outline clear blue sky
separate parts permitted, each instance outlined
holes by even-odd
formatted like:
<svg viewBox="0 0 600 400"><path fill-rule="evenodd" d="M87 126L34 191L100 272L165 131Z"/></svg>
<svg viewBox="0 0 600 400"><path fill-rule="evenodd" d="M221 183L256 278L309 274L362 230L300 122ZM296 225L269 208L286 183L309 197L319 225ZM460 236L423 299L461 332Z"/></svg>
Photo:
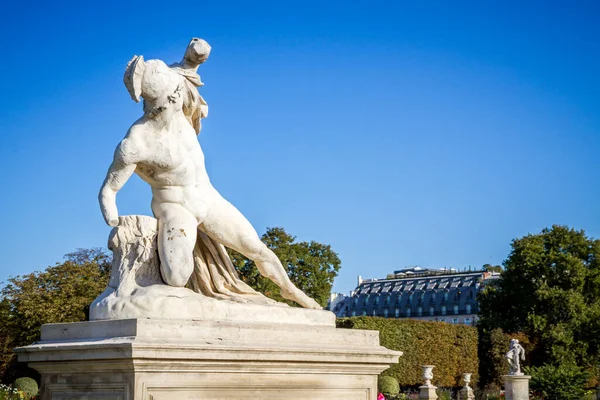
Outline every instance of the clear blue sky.
<svg viewBox="0 0 600 400"><path fill-rule="evenodd" d="M512 239L553 224L568 224L600 238L600 154L600 1L440 1L180 2L65 2L6 2L0 14L2 42L0 70L0 157L3 161L0 218L3 224L0 280L47 267L78 247L104 246L109 230L103 221L95 198L116 146L132 122L141 115L141 105L132 102L122 82L123 69L134 54L178 62L190 37L204 37L214 48L210 59L199 71L205 84L201 92L211 108L200 137L214 186L247 216L261 234L267 226L282 226L300 239L330 243L344 263L333 290L346 292L354 288L356 276L379 277L407 265L460 268L504 261ZM150 191L137 177L117 196L121 214L149 213Z"/></svg>

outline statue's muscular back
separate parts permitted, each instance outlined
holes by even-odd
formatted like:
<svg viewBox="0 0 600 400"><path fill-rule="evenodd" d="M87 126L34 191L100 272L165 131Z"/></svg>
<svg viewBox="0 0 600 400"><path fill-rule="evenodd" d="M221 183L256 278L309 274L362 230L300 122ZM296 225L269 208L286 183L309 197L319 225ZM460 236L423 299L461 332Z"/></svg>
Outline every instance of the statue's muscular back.
<svg viewBox="0 0 600 400"><path fill-rule="evenodd" d="M153 120L143 117L133 125L117 150L125 158L133 158L137 166L135 172L152 187L153 196L152 208L157 217L161 214L161 205L178 204L182 206L192 214L200 223L207 210L207 202L213 193L214 189L210 183L204 164L204 155L197 139L195 132L182 113L173 118L172 124L167 128L158 126Z"/></svg>

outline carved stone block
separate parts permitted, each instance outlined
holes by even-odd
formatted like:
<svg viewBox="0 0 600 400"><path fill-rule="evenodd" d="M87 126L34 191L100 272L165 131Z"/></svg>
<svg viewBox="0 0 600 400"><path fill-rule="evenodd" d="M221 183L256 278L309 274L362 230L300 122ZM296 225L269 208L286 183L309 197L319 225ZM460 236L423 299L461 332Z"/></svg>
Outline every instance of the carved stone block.
<svg viewBox="0 0 600 400"><path fill-rule="evenodd" d="M198 399L206 400L237 399L320 400L342 398L348 400L375 400L377 395L377 375L396 362L401 353L380 347L378 331L347 330L330 327L283 324L278 325L250 323L245 324L225 322L137 319L43 325L41 342L18 349L19 359L39 371L42 375L41 400L167 400Z"/></svg>

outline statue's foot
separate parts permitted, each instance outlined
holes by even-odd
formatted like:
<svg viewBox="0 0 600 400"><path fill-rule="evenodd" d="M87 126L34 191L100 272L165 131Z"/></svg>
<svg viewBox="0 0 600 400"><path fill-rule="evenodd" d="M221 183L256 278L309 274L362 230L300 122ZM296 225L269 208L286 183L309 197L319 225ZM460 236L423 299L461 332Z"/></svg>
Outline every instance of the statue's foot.
<svg viewBox="0 0 600 400"><path fill-rule="evenodd" d="M318 310L322 310L322 307L313 299L297 288L293 288L296 290L288 291L282 289L281 291L282 297L295 302L299 304L305 308Z"/></svg>

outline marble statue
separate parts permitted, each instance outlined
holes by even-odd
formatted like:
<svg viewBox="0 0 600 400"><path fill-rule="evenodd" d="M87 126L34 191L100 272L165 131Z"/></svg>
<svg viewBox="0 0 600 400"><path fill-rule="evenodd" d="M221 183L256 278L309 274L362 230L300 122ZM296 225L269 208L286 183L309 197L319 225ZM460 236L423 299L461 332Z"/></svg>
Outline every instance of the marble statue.
<svg viewBox="0 0 600 400"><path fill-rule="evenodd" d="M523 347L519 343L518 339L510 339L510 345L509 350L505 356L507 358L510 368L509 375L525 375L521 372L520 361L525 361L525 351Z"/></svg>
<svg viewBox="0 0 600 400"><path fill-rule="evenodd" d="M196 89L204 84L197 73L198 66L207 60L212 48L203 40L195 38L189 43L182 61L168 66L162 60L144 60L143 56L134 56L127 66L124 82L132 98L138 103L142 98L144 115L133 124L115 151L113 160L99 194L100 207L106 223L115 228L110 237L122 237L109 243L111 249L119 248L120 255L113 263L112 286L92 304L91 311L97 319L108 318L106 307L116 310L128 309L134 300L146 292L146 301L160 296L186 298L187 303L165 304L163 308L180 308L193 303L195 307L207 307L206 298L242 303L281 305L256 292L240 280L226 252L226 247L237 251L253 261L262 275L270 279L280 287L282 296L309 309L321 309L319 304L296 287L291 281L277 256L263 243L249 221L212 186L205 167L204 153L196 137L201 128L201 119L208 115L208 105ZM150 217L132 216L119 217L115 196L134 172L152 188L151 207L157 222ZM135 268L139 277L129 279L130 284L124 283ZM129 300L117 303L117 298L125 293ZM157 253L159 259L149 262L153 253ZM150 249L147 258L142 257L146 249ZM210 302L212 307L223 307Z"/></svg>

